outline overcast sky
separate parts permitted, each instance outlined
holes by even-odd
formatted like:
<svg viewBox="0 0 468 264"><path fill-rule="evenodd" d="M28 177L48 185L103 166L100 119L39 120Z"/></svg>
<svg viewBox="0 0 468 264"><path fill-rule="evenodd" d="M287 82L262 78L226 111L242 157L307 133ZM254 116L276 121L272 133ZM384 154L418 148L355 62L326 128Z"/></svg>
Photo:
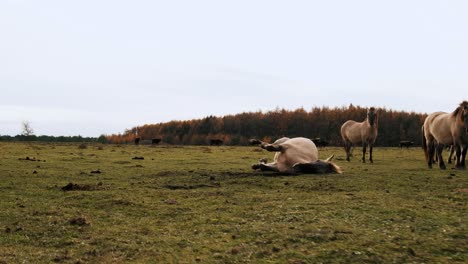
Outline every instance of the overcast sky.
<svg viewBox="0 0 468 264"><path fill-rule="evenodd" d="M161 1L141 0L129 1L103 0L57 1L45 0L0 0L0 135L15 135L21 133L21 123L28 120L37 135L72 135L93 136L123 132L127 128L145 124L232 114L248 111L303 108L309 110L315 106L342 106L352 104L418 112L451 111L463 100L468 99L468 1L433 0L351 1L305 1L245 0L227 1L213 0Z"/></svg>

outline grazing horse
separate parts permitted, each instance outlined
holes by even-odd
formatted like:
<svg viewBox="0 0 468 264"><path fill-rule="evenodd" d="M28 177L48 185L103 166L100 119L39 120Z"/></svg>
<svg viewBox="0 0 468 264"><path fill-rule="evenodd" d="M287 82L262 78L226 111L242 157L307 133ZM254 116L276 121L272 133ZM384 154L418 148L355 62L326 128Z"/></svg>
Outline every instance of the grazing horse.
<svg viewBox="0 0 468 264"><path fill-rule="evenodd" d="M456 151L456 168L462 169L466 167L465 163L468 141L468 101L463 101L452 113L436 112L429 115L426 119L422 127L423 143L423 148L428 166L430 169L434 160L434 156L436 154L440 169L446 169L446 167L442 157L442 151L445 146L453 145Z"/></svg>
<svg viewBox="0 0 468 264"><path fill-rule="evenodd" d="M219 146L223 144L223 140L219 139L210 139L210 145Z"/></svg>
<svg viewBox="0 0 468 264"><path fill-rule="evenodd" d="M262 171L270 171L286 173L341 173L341 169L335 164L331 162L332 156L324 161L318 159L318 150L312 140L303 137L291 138L284 137L271 144L263 142L259 140L250 140L251 144L260 144L261 148L262 148L275 153L274 161L270 163L266 163L265 160L261 160L260 163L252 165L252 168L256 170L259 169Z"/></svg>
<svg viewBox="0 0 468 264"><path fill-rule="evenodd" d="M366 149L369 145L369 161L373 164L373 148L378 132L378 117L376 109L372 106L367 112L367 118L362 122L358 122L351 120L346 121L341 128L341 135L344 143L344 147L346 152L346 160L350 162L351 151L353 144L362 144L363 148L362 155L362 162L365 163L365 159Z"/></svg>
<svg viewBox="0 0 468 264"><path fill-rule="evenodd" d="M151 144L153 145L157 145L158 144L163 140L160 138L154 138L151 140Z"/></svg>
<svg viewBox="0 0 468 264"><path fill-rule="evenodd" d="M410 141L400 141L399 145L401 149L402 148L404 147L408 148L413 145L414 145L414 142Z"/></svg>
<svg viewBox="0 0 468 264"><path fill-rule="evenodd" d="M316 146L320 148L321 147L325 147L329 145L329 142L323 139L319 138L315 138L311 140L314 142Z"/></svg>
<svg viewBox="0 0 468 264"><path fill-rule="evenodd" d="M135 145L139 145L140 143L140 137L136 137L134 140L134 143Z"/></svg>

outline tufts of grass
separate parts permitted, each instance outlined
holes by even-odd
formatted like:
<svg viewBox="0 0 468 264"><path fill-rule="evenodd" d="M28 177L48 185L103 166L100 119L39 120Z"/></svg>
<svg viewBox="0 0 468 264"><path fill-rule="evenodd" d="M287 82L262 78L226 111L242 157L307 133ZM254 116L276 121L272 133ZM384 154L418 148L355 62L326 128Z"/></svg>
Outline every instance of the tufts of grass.
<svg viewBox="0 0 468 264"><path fill-rule="evenodd" d="M320 149L321 159L335 153L337 164L343 168L344 173L340 175L300 175L292 176L251 171L250 165L263 157L272 160L273 154L254 147L190 147L114 145L80 147L76 144L48 144L0 143L0 263L30 262L35 263L226 263L392 263L466 263L468 250L466 230L468 171L427 169L421 149L376 148L374 164L361 164L356 156L350 163L344 161L344 150L337 148Z"/></svg>

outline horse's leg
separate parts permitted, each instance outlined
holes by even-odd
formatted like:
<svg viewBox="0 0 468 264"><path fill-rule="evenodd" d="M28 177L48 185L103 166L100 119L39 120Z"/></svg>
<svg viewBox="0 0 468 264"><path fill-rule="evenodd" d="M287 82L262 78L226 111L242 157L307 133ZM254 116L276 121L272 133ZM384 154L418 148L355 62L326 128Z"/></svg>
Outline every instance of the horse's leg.
<svg viewBox="0 0 468 264"><path fill-rule="evenodd" d="M447 169L446 168L442 155L442 153L444 148L444 144L437 144L436 151L437 156L438 158L439 168L445 170L443 169Z"/></svg>
<svg viewBox="0 0 468 264"><path fill-rule="evenodd" d="M362 159L362 162L365 163L365 157L367 145L366 143L363 143Z"/></svg>
<svg viewBox="0 0 468 264"><path fill-rule="evenodd" d="M450 151L448 159L448 163L450 164L452 163L452 159L454 152L455 149L453 144L451 147L450 145Z"/></svg>
<svg viewBox="0 0 468 264"><path fill-rule="evenodd" d="M466 158L467 150L468 150L468 146L465 144L463 148L463 150L461 156L461 165L463 169L466 168L465 162Z"/></svg>
<svg viewBox="0 0 468 264"><path fill-rule="evenodd" d="M369 160L372 164L373 162L373 144L369 144Z"/></svg>
<svg viewBox="0 0 468 264"><path fill-rule="evenodd" d="M256 170L260 169L262 171L272 171L277 172L279 171L276 165L276 163L269 163L267 164L263 163L260 163L252 165L252 169Z"/></svg>
<svg viewBox="0 0 468 264"><path fill-rule="evenodd" d="M271 144L255 139L251 139L250 142L253 145L260 145L260 147L267 150L268 151L273 151L277 152L282 150L282 147L280 145L276 144Z"/></svg>
<svg viewBox="0 0 468 264"><path fill-rule="evenodd" d="M344 140L344 147L346 154L346 159L349 163L350 159L351 143L351 142L347 140Z"/></svg>
<svg viewBox="0 0 468 264"><path fill-rule="evenodd" d="M457 145L457 163L456 168L459 169L464 169L466 168L465 159L466 161L467 148L468 150L467 145L465 145L461 146Z"/></svg>
<svg viewBox="0 0 468 264"><path fill-rule="evenodd" d="M454 143L455 153L455 168L460 168L461 166L461 156L462 150L460 146L461 145L455 144Z"/></svg>
<svg viewBox="0 0 468 264"><path fill-rule="evenodd" d="M427 140L429 141L426 143L428 156L427 161L428 167L432 169L432 165L434 162L434 153L435 149L434 147L434 143L435 142Z"/></svg>
<svg viewBox="0 0 468 264"><path fill-rule="evenodd" d="M347 157L347 161L350 161L350 159L353 155L352 153L353 149L353 145L349 140L348 144Z"/></svg>
<svg viewBox="0 0 468 264"><path fill-rule="evenodd" d="M262 145L262 148L266 149L267 151L274 152L280 152L282 150L282 146L280 145L270 144L266 144L268 145Z"/></svg>

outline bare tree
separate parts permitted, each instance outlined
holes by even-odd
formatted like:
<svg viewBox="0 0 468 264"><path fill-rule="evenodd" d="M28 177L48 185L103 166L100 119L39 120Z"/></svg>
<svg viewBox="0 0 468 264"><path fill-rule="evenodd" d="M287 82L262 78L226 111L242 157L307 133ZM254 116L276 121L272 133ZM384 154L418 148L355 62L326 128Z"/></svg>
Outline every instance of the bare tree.
<svg viewBox="0 0 468 264"><path fill-rule="evenodd" d="M23 121L22 124L22 134L20 135L26 136L30 136L34 135L34 132L31 126L29 121Z"/></svg>

